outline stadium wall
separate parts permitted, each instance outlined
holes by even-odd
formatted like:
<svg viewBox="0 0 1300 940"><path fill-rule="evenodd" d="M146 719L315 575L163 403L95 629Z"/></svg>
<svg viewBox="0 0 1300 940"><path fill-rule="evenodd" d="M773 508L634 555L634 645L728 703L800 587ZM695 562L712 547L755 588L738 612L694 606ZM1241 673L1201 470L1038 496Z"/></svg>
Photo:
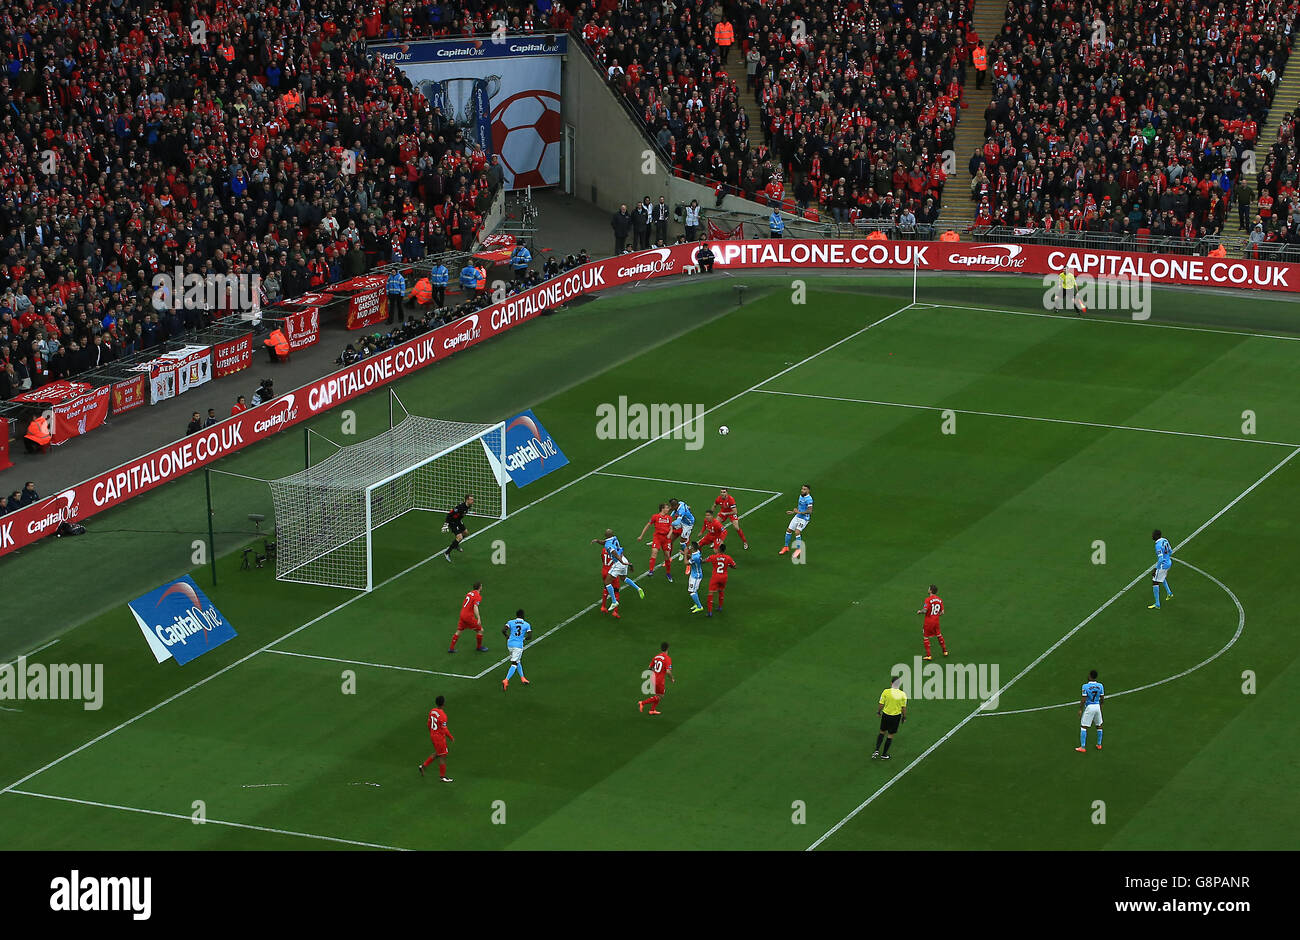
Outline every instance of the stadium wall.
<svg viewBox="0 0 1300 940"><path fill-rule="evenodd" d="M269 402L137 458L0 519L0 557L55 533L62 522L83 520L412 373L581 296L640 281L694 272L698 246L690 244L642 251L594 261L438 329L300 387ZM1140 277L1158 284L1300 293L1300 265L1275 262L1066 249L1046 246L890 241L776 239L716 242L716 268L723 270L795 269L802 270L967 272L981 274L1051 275L1072 263L1078 272L1101 278Z"/></svg>
<svg viewBox="0 0 1300 940"><path fill-rule="evenodd" d="M647 194L655 203L662 194L670 205L698 200L701 207L712 210L715 200L713 187L677 177L631 118L600 70L583 54L571 52L563 59L561 112L565 123L575 128L575 145L573 157L574 195L613 214L623 202L631 206ZM756 213L765 217L770 211L763 205L729 194L721 207L727 211ZM646 163L652 168L650 173L641 172Z"/></svg>

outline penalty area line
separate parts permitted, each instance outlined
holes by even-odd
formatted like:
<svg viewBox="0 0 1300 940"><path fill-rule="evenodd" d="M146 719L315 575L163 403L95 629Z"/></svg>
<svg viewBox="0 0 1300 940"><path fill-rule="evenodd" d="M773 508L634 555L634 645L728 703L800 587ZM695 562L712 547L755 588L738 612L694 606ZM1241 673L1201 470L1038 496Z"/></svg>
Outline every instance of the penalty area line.
<svg viewBox="0 0 1300 940"><path fill-rule="evenodd" d="M393 851L412 851L398 847L298 831L287 830L225 820L206 818L202 824L228 827L343 844L359 847ZM193 822L193 818L189 815L81 799L44 793L9 788L3 792L30 797L57 801L95 807Z"/></svg>
<svg viewBox="0 0 1300 940"><path fill-rule="evenodd" d="M264 652L273 654L381 669L410 672L428 675L457 678L472 679L477 677L472 675L443 672L407 666L377 663L276 649L269 649Z"/></svg>

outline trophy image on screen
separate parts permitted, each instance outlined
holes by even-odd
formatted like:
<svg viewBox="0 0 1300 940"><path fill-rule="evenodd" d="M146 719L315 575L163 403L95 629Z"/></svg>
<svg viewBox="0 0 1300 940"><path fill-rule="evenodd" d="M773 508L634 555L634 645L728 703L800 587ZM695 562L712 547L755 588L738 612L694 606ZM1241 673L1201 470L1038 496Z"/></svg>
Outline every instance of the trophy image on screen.
<svg viewBox="0 0 1300 940"><path fill-rule="evenodd" d="M489 154L493 152L491 129L491 100L501 89L501 77L495 75L484 78L463 77L439 80L424 79L417 86L434 107L439 107L442 113L453 125L465 128L469 137Z"/></svg>

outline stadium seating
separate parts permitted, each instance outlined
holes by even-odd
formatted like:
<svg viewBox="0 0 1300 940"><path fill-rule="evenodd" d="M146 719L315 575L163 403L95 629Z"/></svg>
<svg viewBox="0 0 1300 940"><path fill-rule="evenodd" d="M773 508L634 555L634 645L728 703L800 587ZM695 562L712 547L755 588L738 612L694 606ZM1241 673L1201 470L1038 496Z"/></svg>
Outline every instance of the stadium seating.
<svg viewBox="0 0 1300 940"><path fill-rule="evenodd" d="M1140 0L1122 7L1100 7L1086 0L1026 4L1009 2L1003 33L989 42L995 93L986 115L986 145L971 161L984 169L972 192L980 222L1073 231L1137 233L1193 239L1222 233L1246 156L1253 147L1290 47L1289 31L1300 5L1294 0L1269 0L1242 6L1210 0Z"/></svg>
<svg viewBox="0 0 1300 940"><path fill-rule="evenodd" d="M267 300L290 297L392 260L404 260L472 241L500 178L482 155L455 138L396 68L365 58L362 40L415 27L368 9L351 12L325 0L253 9L200 0L182 22L180 8L134 0L66 6L59 18L6 18L0 38L0 96L9 115L0 131L0 183L0 394L13 394L25 375L37 386L204 326L208 311L154 309L154 277L180 268L188 273L260 276ZM426 20L436 4L414 14Z"/></svg>
<svg viewBox="0 0 1300 940"><path fill-rule="evenodd" d="M575 13L574 29L590 44L597 59L684 176L724 183L729 191L771 204L783 203L786 183L795 191L794 210L816 202L842 222L858 218L891 218L909 204L922 222L934 219L945 178L942 154L951 147L968 49L969 3L876 0L825 4L750 1L730 5L742 53L755 50L759 56L753 92L761 119L761 143L750 143L748 119L738 83L722 66L711 38L720 6L681 2L672 16L661 15L657 3L610 10L613 4L568 4Z"/></svg>

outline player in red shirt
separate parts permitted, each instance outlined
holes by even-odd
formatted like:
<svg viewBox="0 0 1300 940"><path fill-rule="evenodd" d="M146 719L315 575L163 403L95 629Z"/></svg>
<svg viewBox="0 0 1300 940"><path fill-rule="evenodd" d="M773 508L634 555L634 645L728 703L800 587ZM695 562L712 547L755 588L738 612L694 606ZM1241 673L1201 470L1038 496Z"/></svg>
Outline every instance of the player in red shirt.
<svg viewBox="0 0 1300 940"><path fill-rule="evenodd" d="M702 534L698 541L698 545L701 550L708 546L718 546L724 541L724 526L715 516L713 512L706 510L703 517L702 526Z"/></svg>
<svg viewBox="0 0 1300 940"><path fill-rule="evenodd" d="M417 767L423 777L424 771L436 758L439 763L440 780L446 783L454 782L447 775L446 759L448 752L447 741L454 741L454 736L449 732L447 715L443 709L446 697L439 695L435 701L435 707L429 711L427 722L435 752Z"/></svg>
<svg viewBox="0 0 1300 940"><path fill-rule="evenodd" d="M921 609L916 612L924 615L923 628L923 640L925 652L924 661L932 660L931 649L931 637L937 638L944 656L949 655L940 628L940 618L944 611L943 600L937 595L937 586L932 583L929 587L929 594L924 601Z"/></svg>
<svg viewBox="0 0 1300 940"><path fill-rule="evenodd" d="M715 554L707 558L704 563L710 574L709 591L707 603L707 616L711 617L713 613L713 599L716 591L718 597L718 609L720 613L725 597L725 592L728 576L728 569L736 567L736 563L726 552L726 543L719 543Z"/></svg>
<svg viewBox="0 0 1300 940"><path fill-rule="evenodd" d="M672 584L671 567L671 542L670 533L672 525L672 518L666 503L660 503L656 513L651 516L638 537L638 541L644 538L647 531L653 527L653 536L651 542L651 552L647 577L653 576L659 551L663 550L665 558L664 568L668 582Z"/></svg>
<svg viewBox="0 0 1300 940"><path fill-rule="evenodd" d="M457 629L450 642L449 653L455 653L458 640L462 631L467 630L473 630L476 634L478 652L485 652L489 649L483 645L483 628L479 608L482 598L480 590L483 582L474 582L471 591L466 594L460 612Z"/></svg>
<svg viewBox="0 0 1300 940"><path fill-rule="evenodd" d="M742 540L742 549L748 550L748 544L740 525L738 509L735 498L731 496L726 488L722 488L719 495L714 502L716 509L716 518L725 526L729 524L734 526L735 530Z"/></svg>
<svg viewBox="0 0 1300 940"><path fill-rule="evenodd" d="M672 661L667 652L669 644L665 641L661 646L661 652L654 656L649 667L654 680L654 693L649 697L638 702L639 711L645 712L645 704L651 704L650 714L655 716L661 714L657 707L666 692L665 675L675 683L675 678L672 673Z"/></svg>

